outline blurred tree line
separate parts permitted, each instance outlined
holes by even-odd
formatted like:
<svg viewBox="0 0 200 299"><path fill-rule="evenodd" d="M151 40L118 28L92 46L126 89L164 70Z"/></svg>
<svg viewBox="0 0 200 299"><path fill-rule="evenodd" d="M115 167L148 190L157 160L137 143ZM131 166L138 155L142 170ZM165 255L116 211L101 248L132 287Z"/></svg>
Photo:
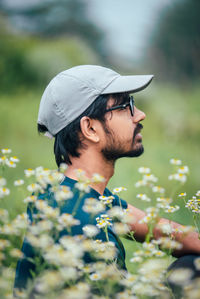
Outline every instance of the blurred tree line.
<svg viewBox="0 0 200 299"><path fill-rule="evenodd" d="M200 11L200 0L176 0L168 9L164 10L159 19L158 25L154 30L151 42L150 56L153 63L152 68L158 73L161 78L172 82L192 82L200 77L200 19L199 15Z"/></svg>
<svg viewBox="0 0 200 299"><path fill-rule="evenodd" d="M10 92L14 91L18 88L36 87L45 86L46 84L53 75L62 70L77 64L98 64L110 65L111 58L104 42L104 33L93 23L89 19L87 11L88 1L80 0L44 0L26 3L24 0L24 5L10 4L5 0L0 0L0 53L1 57L0 64L0 92ZM152 64L150 68L161 78L173 82L191 82L199 78L200 68L200 20L199 16L200 6L200 0L175 0L171 6L164 10L160 17L159 22L157 26L152 34L151 43L147 48Z"/></svg>

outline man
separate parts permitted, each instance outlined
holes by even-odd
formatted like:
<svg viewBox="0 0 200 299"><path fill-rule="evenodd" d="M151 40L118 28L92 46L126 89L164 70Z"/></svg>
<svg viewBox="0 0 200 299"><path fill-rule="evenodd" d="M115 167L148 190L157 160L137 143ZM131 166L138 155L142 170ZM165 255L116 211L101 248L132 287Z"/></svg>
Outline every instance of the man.
<svg viewBox="0 0 200 299"><path fill-rule="evenodd" d="M74 217L80 221L78 226L72 228L72 235L83 234L82 228L89 223L96 224L95 220L91 220L84 208L85 200L89 197L99 199L100 196L113 196L113 207L121 204L124 209L128 208L130 222L129 226L137 240L143 241L148 231L147 225L139 221L146 216L144 212L127 203L111 193L106 187L114 172L115 160L124 157L139 157L143 152L142 138L141 131L143 127L141 123L145 118L145 114L134 105L134 98L128 94L137 93L147 87L153 79L153 75L137 76L122 76L110 69L93 65L82 65L67 70L57 75L49 84L44 93L40 104L38 120L38 131L55 138L54 149L55 157L58 167L64 162L68 164L62 184L73 189L78 179L76 169L82 169L89 179L96 172L105 178L98 184L90 182L90 192L82 197ZM174 233L174 238L182 243L183 248L173 253L177 256L200 253L200 243L197 233L193 232L183 238L182 233ZM24 287L31 272L34 268L29 261L25 259L18 263L15 287ZM120 268L125 269L125 254L123 246L113 229L108 227L108 239L114 243L117 250L117 262ZM61 213L73 214L78 199L75 195L72 200L67 202L61 209ZM30 245L25 241L22 248L26 258L33 256ZM102 230L96 238L106 242L106 234ZM153 232L156 239L162 235L158 226ZM182 226L174 222L169 222L175 229ZM168 219L160 219L160 223L169 223ZM90 262L90 258L86 256L86 262ZM68 232L63 231L60 237ZM31 214L29 210L30 219Z"/></svg>

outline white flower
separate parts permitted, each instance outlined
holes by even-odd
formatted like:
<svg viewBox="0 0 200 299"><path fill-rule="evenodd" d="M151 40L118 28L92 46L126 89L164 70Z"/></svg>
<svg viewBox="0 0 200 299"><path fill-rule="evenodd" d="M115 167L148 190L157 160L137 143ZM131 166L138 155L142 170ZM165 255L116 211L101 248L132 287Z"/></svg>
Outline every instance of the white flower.
<svg viewBox="0 0 200 299"><path fill-rule="evenodd" d="M60 202L58 201L60 201L69 199L73 197L73 193L69 187L64 185L59 185L61 186L56 187L57 189L55 193L54 193L56 201ZM52 190L53 192L53 187Z"/></svg>
<svg viewBox="0 0 200 299"><path fill-rule="evenodd" d="M0 187L0 198L3 198L1 197L6 196L10 194L10 190L8 188L4 187Z"/></svg>
<svg viewBox="0 0 200 299"><path fill-rule="evenodd" d="M142 186L146 186L147 185L147 181L143 180L140 180L135 183L135 187L137 187L137 188Z"/></svg>
<svg viewBox="0 0 200 299"><path fill-rule="evenodd" d="M96 281L101 279L101 275L97 273L94 273L89 276L92 281Z"/></svg>
<svg viewBox="0 0 200 299"><path fill-rule="evenodd" d="M99 174L98 173L94 173L91 179L91 182L96 183L104 182L105 180L105 178Z"/></svg>
<svg viewBox="0 0 200 299"><path fill-rule="evenodd" d="M159 179L152 174L146 174L143 176L143 180L147 182L157 182L158 180Z"/></svg>
<svg viewBox="0 0 200 299"><path fill-rule="evenodd" d="M24 199L24 203L31 203L36 202L37 198L36 196L32 195L33 196L29 196Z"/></svg>
<svg viewBox="0 0 200 299"><path fill-rule="evenodd" d="M183 192L178 195L180 197L185 197L186 196L186 192Z"/></svg>
<svg viewBox="0 0 200 299"><path fill-rule="evenodd" d="M200 190L198 190L196 194L196 196L200 196Z"/></svg>
<svg viewBox="0 0 200 299"><path fill-rule="evenodd" d="M136 256L132 258L131 257L130 262L135 263L141 263L143 260L143 258L139 256Z"/></svg>
<svg viewBox="0 0 200 299"><path fill-rule="evenodd" d="M149 174L151 172L150 168L144 167L140 167L138 170L139 173L145 174Z"/></svg>
<svg viewBox="0 0 200 299"><path fill-rule="evenodd" d="M35 174L35 170L34 170L30 168L29 169L25 169L24 172L26 177L29 177Z"/></svg>
<svg viewBox="0 0 200 299"><path fill-rule="evenodd" d="M99 198L103 204L108 205L112 203L114 198L113 196L99 196Z"/></svg>
<svg viewBox="0 0 200 299"><path fill-rule="evenodd" d="M113 189L113 193L119 193L123 191L127 191L128 190L124 187L118 187Z"/></svg>
<svg viewBox="0 0 200 299"><path fill-rule="evenodd" d="M6 163L7 166L11 168L15 168L16 166L16 164L12 161L7 160Z"/></svg>
<svg viewBox="0 0 200 299"><path fill-rule="evenodd" d="M165 212L168 213L173 213L180 209L181 208L177 205L173 206L166 206L165 208Z"/></svg>
<svg viewBox="0 0 200 299"><path fill-rule="evenodd" d="M117 223L119 222L115 223L114 222L113 229L114 230L116 234L120 235L124 235L128 233L129 232L129 228L128 225L127 225L123 223Z"/></svg>
<svg viewBox="0 0 200 299"><path fill-rule="evenodd" d="M15 156L11 157L10 156L10 161L14 162L15 163L19 162L19 159Z"/></svg>
<svg viewBox="0 0 200 299"><path fill-rule="evenodd" d="M86 213L97 214L100 212L104 211L105 208L104 207L103 203L102 203L96 199L94 198L86 198L84 202L83 209Z"/></svg>
<svg viewBox="0 0 200 299"><path fill-rule="evenodd" d="M146 194L144 194L140 193L139 195L138 193L136 197L142 200L143 201L145 201L150 202L151 200L152 199L148 198Z"/></svg>
<svg viewBox="0 0 200 299"><path fill-rule="evenodd" d="M195 258L194 263L195 266L198 271L200 271L200 257L196 257L198 258Z"/></svg>
<svg viewBox="0 0 200 299"><path fill-rule="evenodd" d="M181 165L182 163L182 161L177 159L170 159L170 164L175 165Z"/></svg>
<svg viewBox="0 0 200 299"><path fill-rule="evenodd" d="M2 151L1 152L4 154L9 154L13 151L11 149L5 148L0 150Z"/></svg>
<svg viewBox="0 0 200 299"><path fill-rule="evenodd" d="M152 189L153 192L156 193L163 193L161 194L165 193L165 189L160 186L153 186Z"/></svg>
<svg viewBox="0 0 200 299"><path fill-rule="evenodd" d="M82 229L84 233L87 237L91 238L95 236L99 233L99 230L96 226L92 225L85 225Z"/></svg>
<svg viewBox="0 0 200 299"><path fill-rule="evenodd" d="M62 174L63 173L67 170L68 166L66 163L61 163L59 166L59 170Z"/></svg>
<svg viewBox="0 0 200 299"><path fill-rule="evenodd" d="M176 180L182 182L180 183L185 183L187 179L186 175L185 175L181 173L174 173L176 174L172 174L167 178L170 180Z"/></svg>
<svg viewBox="0 0 200 299"><path fill-rule="evenodd" d="M15 181L14 182L14 186L20 186L24 184L24 180L20 179Z"/></svg>
<svg viewBox="0 0 200 299"><path fill-rule="evenodd" d="M97 223L97 227L102 228L103 228L109 225L111 225L113 224L109 221L113 220L106 214L102 214L101 216L96 218Z"/></svg>
<svg viewBox="0 0 200 299"><path fill-rule="evenodd" d="M158 225L161 231L165 234L170 235L173 231L173 230L172 226L168 223L162 223Z"/></svg>
<svg viewBox="0 0 200 299"><path fill-rule="evenodd" d="M76 182L74 186L76 186L74 187L81 191L86 192L84 193L89 193L90 192L90 188L88 184L84 182L77 182L77 184Z"/></svg>
<svg viewBox="0 0 200 299"><path fill-rule="evenodd" d="M33 183L27 186L27 190L30 192L37 192L41 190L41 186L40 185L36 183Z"/></svg>
<svg viewBox="0 0 200 299"><path fill-rule="evenodd" d="M64 227L70 227L75 225L79 225L80 223L80 221L79 220L74 218L71 214L65 213L64 213L59 217L58 222Z"/></svg>
<svg viewBox="0 0 200 299"><path fill-rule="evenodd" d="M178 169L178 173L182 174L186 174L189 173L189 169L188 166L183 166Z"/></svg>
<svg viewBox="0 0 200 299"><path fill-rule="evenodd" d="M184 286L187 282L191 280L192 277L194 272L191 269L182 267L183 268L179 268L172 271L168 277L168 280L174 284L181 285L183 285Z"/></svg>

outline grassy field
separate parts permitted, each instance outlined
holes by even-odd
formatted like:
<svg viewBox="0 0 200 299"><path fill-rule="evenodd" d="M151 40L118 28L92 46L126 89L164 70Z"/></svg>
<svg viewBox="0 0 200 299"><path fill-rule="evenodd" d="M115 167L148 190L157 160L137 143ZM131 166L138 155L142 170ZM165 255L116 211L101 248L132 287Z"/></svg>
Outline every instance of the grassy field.
<svg viewBox="0 0 200 299"><path fill-rule="evenodd" d="M182 160L184 165L188 165L190 172L189 178L186 184L177 191L187 193L189 199L200 187L199 173L200 159L199 151L200 145L200 123L199 119L200 113L200 89L194 86L191 88L179 89L172 86L164 86L159 85L155 82L152 87L141 93L135 96L137 106L145 111L147 117L143 124L143 143L145 148L145 152L139 159L122 159L117 162L115 173L109 184L110 188L121 186L125 186L128 190L123 197L130 203L138 207L143 208L147 207L147 204L143 204L136 198L136 194L142 192L134 187L135 183L140 177L137 171L138 167L143 166L147 166L151 168L153 173L159 178L158 184L166 188L169 197L173 188L171 184L168 180L168 175L172 173L172 168L169 162L170 158L177 158ZM41 165L50 168L56 168L53 153L53 142L47 138L38 135L36 128L37 114L42 90L30 91L23 91L11 96L1 95L0 102L1 107L0 112L0 148L11 148L13 152L20 160L19 165L8 174L5 173L5 177L8 175L9 186L13 191L6 201L0 202L0 206L8 209L13 218L19 213L25 211L26 207L23 201L24 195L15 195L12 184L14 180L23 178L25 168L34 168ZM179 211L172 215L174 220L178 221L184 224L192 223L192 219L189 213L184 207L182 201L175 196L175 202L183 207ZM127 252L127 262L136 245L129 241L124 242Z"/></svg>

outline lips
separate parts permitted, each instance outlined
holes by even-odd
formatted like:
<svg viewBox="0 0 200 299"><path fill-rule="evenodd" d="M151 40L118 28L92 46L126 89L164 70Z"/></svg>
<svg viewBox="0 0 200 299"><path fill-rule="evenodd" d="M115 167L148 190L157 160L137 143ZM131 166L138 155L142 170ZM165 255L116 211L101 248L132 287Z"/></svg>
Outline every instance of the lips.
<svg viewBox="0 0 200 299"><path fill-rule="evenodd" d="M136 135L140 135L140 138L142 138L142 136L143 135L139 134L143 127L143 125L139 123L138 124L134 132L134 137L135 139Z"/></svg>

